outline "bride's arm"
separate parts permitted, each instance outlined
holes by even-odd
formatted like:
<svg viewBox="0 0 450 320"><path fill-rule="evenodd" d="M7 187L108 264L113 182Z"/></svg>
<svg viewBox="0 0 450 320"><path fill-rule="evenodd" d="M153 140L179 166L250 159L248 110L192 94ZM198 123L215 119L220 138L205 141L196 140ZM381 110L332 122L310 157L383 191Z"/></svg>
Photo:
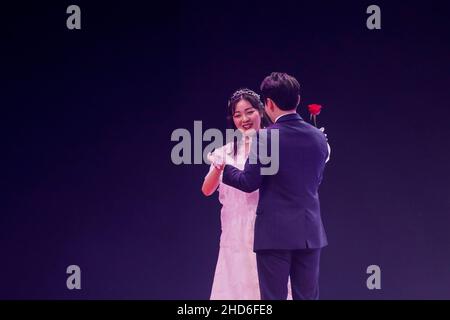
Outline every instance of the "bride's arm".
<svg viewBox="0 0 450 320"><path fill-rule="evenodd" d="M326 164L330 159L331 151L331 147L329 143L328 142L327 134L325 134L325 128L323 127L319 129L319 130L323 132L326 139L327 143L328 154L325 162Z"/></svg>
<svg viewBox="0 0 450 320"><path fill-rule="evenodd" d="M213 165L212 164L212 168L206 176L203 183L202 188L202 192L205 196L209 196L212 195L219 185L220 181L220 178L222 171L218 169Z"/></svg>
<svg viewBox="0 0 450 320"><path fill-rule="evenodd" d="M330 160L331 150L330 144L327 142L328 154L327 158L325 162L326 163Z"/></svg>

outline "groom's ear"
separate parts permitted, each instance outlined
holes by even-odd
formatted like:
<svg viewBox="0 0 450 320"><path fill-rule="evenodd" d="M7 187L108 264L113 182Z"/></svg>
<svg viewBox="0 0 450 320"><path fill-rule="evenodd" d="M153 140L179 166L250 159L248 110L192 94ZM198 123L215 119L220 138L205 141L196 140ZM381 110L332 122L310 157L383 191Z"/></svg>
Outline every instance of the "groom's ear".
<svg viewBox="0 0 450 320"><path fill-rule="evenodd" d="M272 99L268 98L267 99L267 106L270 110L272 113L275 109L276 104L275 103Z"/></svg>

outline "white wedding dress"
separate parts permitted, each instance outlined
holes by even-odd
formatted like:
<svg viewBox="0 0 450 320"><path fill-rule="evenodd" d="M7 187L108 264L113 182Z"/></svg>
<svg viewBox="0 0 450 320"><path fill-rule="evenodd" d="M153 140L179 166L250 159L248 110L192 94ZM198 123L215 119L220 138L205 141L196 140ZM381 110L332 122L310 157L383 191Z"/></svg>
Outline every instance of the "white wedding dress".
<svg viewBox="0 0 450 320"><path fill-rule="evenodd" d="M259 300L260 296L256 260L256 255L253 250L254 226L259 195L258 190L251 193L246 193L220 182L218 189L219 195L219 200L222 205L221 214L221 232L219 252L210 299L215 300ZM226 163L243 170L246 161L246 157L243 143L238 150L236 160L234 160L233 155L232 144L230 143L214 151L213 155L224 159ZM288 285L288 299L292 299L290 284ZM209 170L213 170L213 164Z"/></svg>

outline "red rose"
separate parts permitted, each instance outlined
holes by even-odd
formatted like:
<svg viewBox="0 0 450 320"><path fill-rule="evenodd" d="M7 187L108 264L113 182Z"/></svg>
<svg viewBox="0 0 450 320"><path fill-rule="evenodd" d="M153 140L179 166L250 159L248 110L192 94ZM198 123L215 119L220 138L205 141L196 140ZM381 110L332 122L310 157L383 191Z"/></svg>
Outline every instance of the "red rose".
<svg viewBox="0 0 450 320"><path fill-rule="evenodd" d="M310 104L309 106L308 104L308 109L311 115L314 116L319 115L321 111L322 106L318 104Z"/></svg>
<svg viewBox="0 0 450 320"><path fill-rule="evenodd" d="M316 116L320 114L322 106L318 104L311 104L307 106L310 113L310 119L312 119L314 120L314 124L317 128L317 125Z"/></svg>

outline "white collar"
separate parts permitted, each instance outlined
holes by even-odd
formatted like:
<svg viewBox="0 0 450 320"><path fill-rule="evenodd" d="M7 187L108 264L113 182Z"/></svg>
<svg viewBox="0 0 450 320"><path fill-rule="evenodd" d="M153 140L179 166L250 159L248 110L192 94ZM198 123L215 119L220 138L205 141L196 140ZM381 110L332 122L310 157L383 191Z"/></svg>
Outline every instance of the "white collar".
<svg viewBox="0 0 450 320"><path fill-rule="evenodd" d="M284 114L283 114L277 117L274 122L275 123L282 117L288 115L293 114L295 113L286 113Z"/></svg>

